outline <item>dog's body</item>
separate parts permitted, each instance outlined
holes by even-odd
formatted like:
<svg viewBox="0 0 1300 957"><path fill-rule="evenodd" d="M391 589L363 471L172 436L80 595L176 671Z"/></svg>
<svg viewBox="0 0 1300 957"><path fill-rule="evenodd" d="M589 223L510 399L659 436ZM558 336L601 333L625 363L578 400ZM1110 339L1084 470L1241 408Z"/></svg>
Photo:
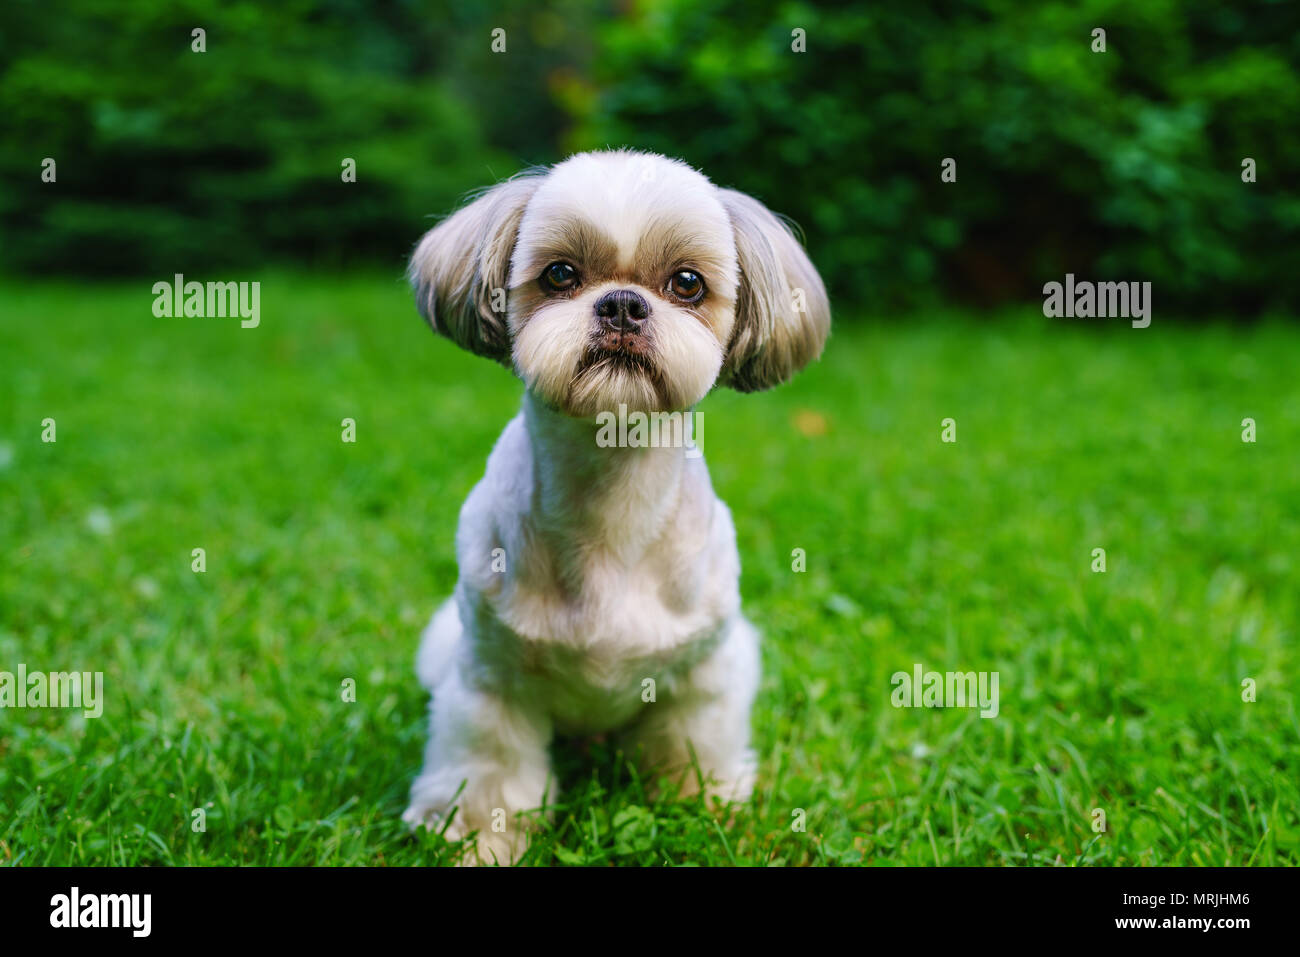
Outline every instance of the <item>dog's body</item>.
<svg viewBox="0 0 1300 957"><path fill-rule="evenodd" d="M457 541L460 582L426 629L416 667L432 695L430 740L405 819L416 826L458 810L447 833L455 839L476 831L478 857L507 863L523 851L528 827L516 814L542 805L550 787L548 747L553 732L627 731L629 750L658 770L680 774L697 762L712 794L743 801L752 789L756 764L749 743L749 713L759 679L758 634L740 613L738 557L730 511L714 494L703 459L677 447L601 447L595 416L621 403L648 412L689 409L720 379L743 390L777 384L819 351L830 319L823 288L802 251L766 209L747 197L717 189L699 174L662 157L622 152L580 155L542 176L503 184L429 233L413 258L412 273L424 310L437 329L474 351L509 361L527 385L522 412L506 428L461 513ZM505 294L505 317L483 305L494 292ZM682 785L689 794L698 778L686 773ZM782 288L754 288L756 279Z"/></svg>

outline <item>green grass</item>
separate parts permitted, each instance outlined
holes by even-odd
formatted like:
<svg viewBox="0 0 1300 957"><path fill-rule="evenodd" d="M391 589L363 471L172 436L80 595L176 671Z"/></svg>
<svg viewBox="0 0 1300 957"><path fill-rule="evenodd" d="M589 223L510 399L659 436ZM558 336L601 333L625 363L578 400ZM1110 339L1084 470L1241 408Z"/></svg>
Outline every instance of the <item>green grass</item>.
<svg viewBox="0 0 1300 957"><path fill-rule="evenodd" d="M1300 619L1300 329L1292 325L1186 327L1159 313L1145 332L1118 321L1044 320L1033 308L992 319L929 315L889 322L840 322L822 362L779 391L749 397L721 391L704 402L705 445L716 487L737 517L746 610L765 632L765 672L754 720L762 776L752 804L728 824L698 804L646 798L647 784L609 744L562 742L556 751L564 792L528 863L1041 864L1294 864L1300 856L1297 623ZM509 374L428 334L396 277L263 276L261 328L242 331L234 320L154 319L149 281L115 285L4 283L0 294L0 669L104 671L107 705L97 721L62 710L0 710L0 860L13 864L425 864L454 858L437 835L408 835L398 818L425 739L425 699L411 672L419 628L456 579L452 542L457 512L521 392ZM987 721L968 710L894 709L889 676L920 662L928 669L1000 672L1001 715ZM357 444L339 441L343 417L356 418ZM939 442L944 417L957 419L958 442ZM43 418L57 419L57 443L39 441ZM1243 417L1258 421L1258 443L1241 442ZM1091 572L1092 548L1107 549L1107 573ZM191 572L192 548L206 548L207 573ZM807 572L791 572L793 548L807 550ZM1258 701L1242 702L1242 679L1256 680ZM357 703L342 701L343 679L357 681ZM1093 808L1105 810L1107 831L1093 833ZM206 832L190 828L197 807L206 808Z"/></svg>

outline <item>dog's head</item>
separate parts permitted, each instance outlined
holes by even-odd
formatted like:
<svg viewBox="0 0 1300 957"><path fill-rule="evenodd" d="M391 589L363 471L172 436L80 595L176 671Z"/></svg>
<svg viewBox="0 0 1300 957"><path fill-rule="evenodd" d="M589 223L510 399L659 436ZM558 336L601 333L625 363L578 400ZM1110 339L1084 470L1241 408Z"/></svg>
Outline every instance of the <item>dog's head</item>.
<svg viewBox="0 0 1300 957"><path fill-rule="evenodd" d="M625 403L630 411L681 411L697 403L717 382L748 392L778 385L819 354L829 331L829 305L822 281L793 234L763 204L739 192L718 188L688 165L658 155L621 151L578 154L550 169L525 173L487 191L422 237L409 271L421 312L436 330L469 350L511 365L535 396L569 415L589 417Z"/></svg>

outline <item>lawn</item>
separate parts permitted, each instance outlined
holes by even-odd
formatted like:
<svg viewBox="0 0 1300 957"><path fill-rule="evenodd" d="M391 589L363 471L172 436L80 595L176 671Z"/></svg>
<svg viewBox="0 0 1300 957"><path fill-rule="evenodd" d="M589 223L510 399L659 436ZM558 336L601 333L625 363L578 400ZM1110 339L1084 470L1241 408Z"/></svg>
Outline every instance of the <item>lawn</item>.
<svg viewBox="0 0 1300 957"><path fill-rule="evenodd" d="M1300 856L1300 728L1296 707L1300 578L1300 327L1277 322L1189 326L1158 313L1145 331L1114 320L1047 320L1033 307L996 316L838 317L824 360L784 388L758 396L719 391L701 405L713 482L737 519L746 611L764 632L764 680L754 714L761 777L752 804L728 823L700 804L646 798L647 785L608 741L558 743L561 784L553 824L533 845L527 864L1295 864ZM103 671L104 715L0 708L0 860L10 864L433 864L455 857L438 835L409 835L398 819L425 740L425 698L411 671L420 626L454 584L453 532L459 508L519 398L520 386L505 370L460 352L425 330L396 271L393 276L264 275L259 328L241 329L237 320L154 318L151 283L0 283L0 670ZM892 707L892 673L925 670L998 672L1001 712ZM356 443L341 442L341 419L356 420ZM941 442L941 420L952 417L958 441ZM41 442L43 419L55 419L57 442ZM1256 420L1257 442L1242 442L1244 417ZM192 572L192 549L205 549L206 572ZM806 572L792 571L792 550L806 550ZM1093 572L1093 549L1106 549L1106 572Z"/></svg>

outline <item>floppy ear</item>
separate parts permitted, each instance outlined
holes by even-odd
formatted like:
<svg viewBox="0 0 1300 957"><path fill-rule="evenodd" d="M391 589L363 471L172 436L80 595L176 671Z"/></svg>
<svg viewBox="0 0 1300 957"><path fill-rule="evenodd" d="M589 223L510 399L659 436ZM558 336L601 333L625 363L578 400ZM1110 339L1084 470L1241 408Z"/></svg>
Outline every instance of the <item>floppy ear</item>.
<svg viewBox="0 0 1300 957"><path fill-rule="evenodd" d="M426 233L413 254L408 271L419 310L435 330L471 352L508 363L510 349L505 310L510 260L524 210L539 182L538 175L523 175L495 186Z"/></svg>
<svg viewBox="0 0 1300 957"><path fill-rule="evenodd" d="M763 390L785 382L810 361L820 355L830 327L830 306L821 278L790 229L759 201L737 191L724 189L719 191L733 228L740 270L736 307L736 323L720 377L722 383L743 392Z"/></svg>

